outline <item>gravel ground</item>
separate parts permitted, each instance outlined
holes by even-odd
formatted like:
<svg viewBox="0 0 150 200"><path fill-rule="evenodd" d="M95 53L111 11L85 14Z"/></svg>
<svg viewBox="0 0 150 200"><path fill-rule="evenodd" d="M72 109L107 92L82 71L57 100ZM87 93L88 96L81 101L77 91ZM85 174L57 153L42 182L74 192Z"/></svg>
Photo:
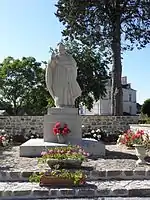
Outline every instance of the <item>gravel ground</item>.
<svg viewBox="0 0 150 200"><path fill-rule="evenodd" d="M96 159L89 159L88 162L83 163L83 166L96 168L98 170L112 170L123 169L130 170L135 169L135 163L137 159L135 155L135 150L129 150L125 148L119 147L116 145L106 145L106 156L102 158ZM19 146L15 146L6 150L0 151L0 170L19 171L34 171L39 170L48 167L45 165L46 166L40 165L42 166L37 165L38 158L32 158L20 157L19 154ZM142 169L146 168L150 169L150 165L147 165L143 167L136 167ZM149 157L147 157L147 161L150 161Z"/></svg>

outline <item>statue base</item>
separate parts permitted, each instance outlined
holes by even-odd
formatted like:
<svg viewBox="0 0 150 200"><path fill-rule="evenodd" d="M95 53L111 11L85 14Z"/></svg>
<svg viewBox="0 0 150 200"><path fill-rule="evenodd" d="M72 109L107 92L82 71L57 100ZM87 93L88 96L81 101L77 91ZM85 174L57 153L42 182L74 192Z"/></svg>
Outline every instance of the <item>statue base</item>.
<svg viewBox="0 0 150 200"><path fill-rule="evenodd" d="M87 152L94 156L98 156L100 157L105 155L105 146L101 141L97 141L93 139L82 139L81 120L81 116L78 115L78 109L75 108L71 108L66 107L62 108L49 108L48 110L48 114L44 116L44 139L31 139L26 142L20 146L20 156L25 157L39 157L41 154L41 152L48 148L53 147L66 146L69 144L75 145L79 145ZM66 123L71 131L72 132L68 134L66 143L64 144L59 143L58 140L57 136L53 134L53 128L56 122Z"/></svg>
<svg viewBox="0 0 150 200"><path fill-rule="evenodd" d="M54 135L53 130L53 128L56 123L56 122L60 122L63 125L65 122L68 126L68 127L71 131L66 137L66 143L71 143L69 142L77 143L82 140L81 120L81 116L79 116L78 111L78 109L70 107L66 107L62 108L48 108L48 114L44 116L44 142L48 142L57 143L58 141L56 135Z"/></svg>
<svg viewBox="0 0 150 200"><path fill-rule="evenodd" d="M48 148L53 147L67 146L67 144L63 144L48 142L44 142L44 140L42 139L31 139L29 140L20 146L20 156L23 157L39 157L41 156L41 152ZM86 152L90 153L90 155L95 157L100 157L105 156L105 146L101 141L97 141L93 139L82 139L79 143L75 143L81 146Z"/></svg>

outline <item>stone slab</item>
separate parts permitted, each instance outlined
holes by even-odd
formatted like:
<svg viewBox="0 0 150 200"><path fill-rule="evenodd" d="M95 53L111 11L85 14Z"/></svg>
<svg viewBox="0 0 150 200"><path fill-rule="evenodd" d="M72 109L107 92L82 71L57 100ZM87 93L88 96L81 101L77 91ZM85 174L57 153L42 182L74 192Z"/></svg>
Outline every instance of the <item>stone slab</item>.
<svg viewBox="0 0 150 200"><path fill-rule="evenodd" d="M40 187L38 184L34 183L22 182L23 183L17 182L0 182L0 199L5 198L11 197L16 198L20 197L27 198L52 198L52 199L60 197L67 198L71 198L80 197L85 198L92 197L150 197L150 181L145 180L141 180L142 181L95 181L87 182L87 184L86 185L81 187L65 188Z"/></svg>
<svg viewBox="0 0 150 200"><path fill-rule="evenodd" d="M20 146L20 156L23 157L38 157L40 156L42 151L47 148L51 147L62 146L67 146L67 144L63 144L48 142L44 142L44 140L42 139L31 139L29 140ZM101 142L99 140L99 142L93 139L85 139L85 138L80 141L78 141L74 140L74 142L70 144L77 144L83 147L85 150L87 152L94 156L104 156L105 154L105 145Z"/></svg>

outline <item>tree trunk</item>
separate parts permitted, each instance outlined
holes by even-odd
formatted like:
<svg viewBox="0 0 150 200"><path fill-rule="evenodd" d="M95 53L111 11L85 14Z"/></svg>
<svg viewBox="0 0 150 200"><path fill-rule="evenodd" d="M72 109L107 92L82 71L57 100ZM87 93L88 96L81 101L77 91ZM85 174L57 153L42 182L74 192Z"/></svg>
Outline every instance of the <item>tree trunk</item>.
<svg viewBox="0 0 150 200"><path fill-rule="evenodd" d="M113 55L113 59L112 74L112 80L111 97L111 114L117 116L122 116L123 114L123 96L121 80L122 72L121 54L121 35L120 28L121 30L120 23L120 16L116 11L116 14L113 25L113 38L111 46Z"/></svg>

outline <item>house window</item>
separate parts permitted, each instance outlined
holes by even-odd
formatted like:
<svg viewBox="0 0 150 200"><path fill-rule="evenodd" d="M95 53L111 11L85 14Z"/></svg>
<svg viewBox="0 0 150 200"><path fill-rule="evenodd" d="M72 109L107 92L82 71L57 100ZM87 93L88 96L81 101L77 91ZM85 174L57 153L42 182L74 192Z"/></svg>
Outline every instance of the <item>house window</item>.
<svg viewBox="0 0 150 200"><path fill-rule="evenodd" d="M129 94L129 102L133 101L132 100L132 96L133 95Z"/></svg>
<svg viewBox="0 0 150 200"><path fill-rule="evenodd" d="M111 91L109 91L109 99L111 99Z"/></svg>
<svg viewBox="0 0 150 200"><path fill-rule="evenodd" d="M132 108L133 107L129 106L129 113L132 114Z"/></svg>

